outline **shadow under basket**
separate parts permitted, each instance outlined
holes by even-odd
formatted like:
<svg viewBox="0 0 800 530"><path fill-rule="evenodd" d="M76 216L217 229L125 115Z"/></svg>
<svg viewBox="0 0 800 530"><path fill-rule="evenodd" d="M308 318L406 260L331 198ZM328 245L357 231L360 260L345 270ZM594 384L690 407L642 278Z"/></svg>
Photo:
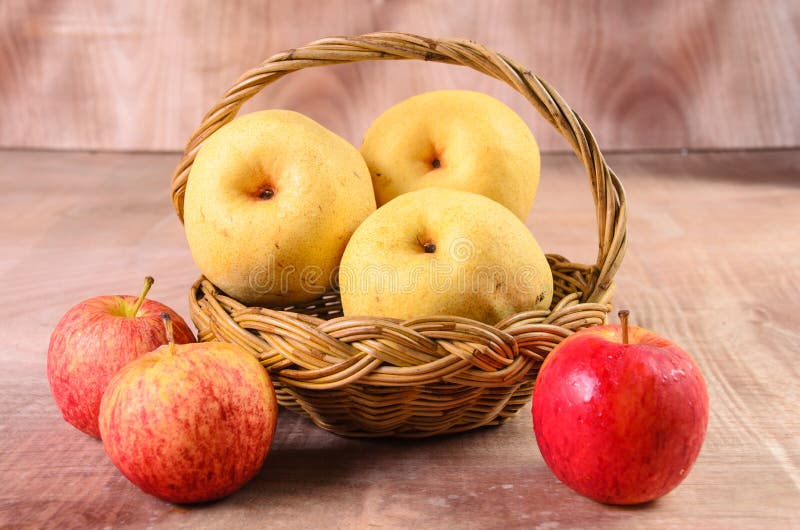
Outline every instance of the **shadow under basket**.
<svg viewBox="0 0 800 530"><path fill-rule="evenodd" d="M190 290L190 311L201 341L219 340L237 343L253 354L270 373L281 406L311 419L317 426L344 436L426 437L504 423L530 401L537 370L548 353L565 338L582 328L606 323L614 288L613 279L624 254L626 239L626 207L623 187L606 163L589 129L550 86L514 61L473 41L433 39L402 33L377 33L355 37L328 38L276 55L243 75L208 113L190 139L172 178L172 197L179 217L183 219L183 197L192 162L204 140L236 115L242 104L269 84L290 72L304 68L368 60L425 60L467 66L509 84L519 92L564 136L588 172L596 209L599 249L595 265L575 264L558 255L547 255L554 279L554 298L550 309L518 313L493 326L456 316L435 316L404 320L343 316L339 296L333 292L307 304L279 308L249 307L226 295L203 277Z"/></svg>

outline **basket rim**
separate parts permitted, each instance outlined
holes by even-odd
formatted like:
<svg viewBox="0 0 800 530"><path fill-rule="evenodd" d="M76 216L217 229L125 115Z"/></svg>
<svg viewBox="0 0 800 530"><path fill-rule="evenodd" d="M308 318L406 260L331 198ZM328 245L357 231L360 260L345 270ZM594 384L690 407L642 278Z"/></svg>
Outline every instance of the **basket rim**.
<svg viewBox="0 0 800 530"><path fill-rule="evenodd" d="M356 383L373 387L392 387L449 382L476 387L501 387L516 383L541 362L555 345L580 329L605 323L611 307L614 283L597 302L581 302L579 291L560 289L567 293L557 299L549 310L533 310L513 315L493 325L458 316L428 316L405 320L365 316L338 316L330 318L306 314L297 310L247 306L227 295L202 275L189 290L190 314L199 331L198 340L220 340L237 343L249 350L267 369L276 381L293 388L311 390L332 390ZM573 270L576 276L586 275L591 267L572 263L560 256L549 255L554 267ZM308 305L325 313L335 293L328 293Z"/></svg>
<svg viewBox="0 0 800 530"><path fill-rule="evenodd" d="M589 302L605 299L612 286L612 282L624 256L627 242L627 209L625 192L620 180L606 162L592 133L580 117L550 85L510 58L474 41L462 39L435 39L409 33L393 32L378 32L349 37L328 37L274 55L242 75L205 115L188 140L182 156L172 175L170 192L177 215L183 222L183 202L186 185L194 159L205 140L221 127L235 118L243 104L267 86L289 73L305 68L372 60L419 60L466 66L504 82L521 94L567 141L587 172L593 193L598 234L598 253L588 285L582 294L582 301Z"/></svg>

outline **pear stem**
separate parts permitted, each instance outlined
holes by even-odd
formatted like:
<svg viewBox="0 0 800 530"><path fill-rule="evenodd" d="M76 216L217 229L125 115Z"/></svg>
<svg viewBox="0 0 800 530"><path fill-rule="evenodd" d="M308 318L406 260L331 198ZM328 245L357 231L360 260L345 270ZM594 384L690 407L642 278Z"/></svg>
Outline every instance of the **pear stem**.
<svg viewBox="0 0 800 530"><path fill-rule="evenodd" d="M626 309L618 311L618 315L620 320L622 333L622 340L624 344L629 344L629 332L628 319L630 311Z"/></svg>
<svg viewBox="0 0 800 530"><path fill-rule="evenodd" d="M130 317L135 317L137 314L144 301L146 296L148 293L154 282L154 278L150 276L146 276L144 280L144 286L142 291L134 306L129 314Z"/></svg>
<svg viewBox="0 0 800 530"><path fill-rule="evenodd" d="M170 315L166 312L161 312L161 318L164 323L166 332L166 336L168 341L170 354L174 354L175 347L174 338L173 324Z"/></svg>

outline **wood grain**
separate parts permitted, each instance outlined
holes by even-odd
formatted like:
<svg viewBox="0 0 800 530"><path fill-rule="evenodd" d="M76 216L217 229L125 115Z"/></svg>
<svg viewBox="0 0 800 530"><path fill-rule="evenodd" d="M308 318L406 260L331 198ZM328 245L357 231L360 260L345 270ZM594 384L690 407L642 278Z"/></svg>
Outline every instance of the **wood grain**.
<svg viewBox="0 0 800 530"><path fill-rule="evenodd" d="M279 1L144 0L134 3L120 1L12 0L0 3L0 116L0 146L129 150L180 150L203 114L241 73L273 54L329 35L354 35L381 30L407 31L435 37L462 37L480 41L522 63L553 85L590 125L604 149L737 148L800 146L800 4L794 0L671 0L659 3L624 0L581 2L447 0L387 2L367 0ZM437 88L467 88L488 92L513 106L531 125L545 150L565 150L569 147L534 114L521 97L495 81L460 67L414 64L363 64L317 69L288 76L244 109L291 108L304 112L356 144L372 120L388 106L410 95Z"/></svg>
<svg viewBox="0 0 800 530"><path fill-rule="evenodd" d="M50 395L45 374L46 349L53 326L70 305L93 295L137 292L144 274L157 277L151 295L187 315L186 292L197 274L168 196L168 179L178 155L0 151L0 269L4 278L0 313L0 528L249 528L412 528L797 528L800 524L800 369L795 359L799 332L794 310L800 294L800 210L800 150L747 153L665 154L616 154L607 158L625 183L630 204L629 251L617 276L616 306L631 308L633 321L672 339L694 355L708 380L711 408L708 436L699 460L683 484L666 497L645 506L625 509L600 505L574 494L551 475L536 449L529 411L499 428L421 441L344 439L318 429L293 414L282 413L272 451L262 472L245 488L224 501L202 506L178 507L143 494L123 478L104 455L100 444L63 423ZM544 155L541 188L528 224L546 251L561 253L576 261L592 261L597 245L590 192L583 169L571 155Z"/></svg>

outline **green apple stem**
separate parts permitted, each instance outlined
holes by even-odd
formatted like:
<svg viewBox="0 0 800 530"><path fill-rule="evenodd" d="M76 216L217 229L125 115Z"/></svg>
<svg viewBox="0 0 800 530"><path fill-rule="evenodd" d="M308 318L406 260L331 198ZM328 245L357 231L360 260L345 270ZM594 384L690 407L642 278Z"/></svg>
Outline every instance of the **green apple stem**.
<svg viewBox="0 0 800 530"><path fill-rule="evenodd" d="M142 291L134 306L128 315L130 317L135 317L144 301L146 296L148 293L154 282L154 278L150 276L146 276L144 280L144 286Z"/></svg>
<svg viewBox="0 0 800 530"><path fill-rule="evenodd" d="M173 325L172 320L170 316L167 312L161 312L161 318L164 323L169 347L170 354L174 353L175 346L174 339Z"/></svg>
<svg viewBox="0 0 800 530"><path fill-rule="evenodd" d="M624 344L629 344L629 334L628 319L630 311L626 309L624 310L619 310L618 315L620 320L622 332L622 340Z"/></svg>

